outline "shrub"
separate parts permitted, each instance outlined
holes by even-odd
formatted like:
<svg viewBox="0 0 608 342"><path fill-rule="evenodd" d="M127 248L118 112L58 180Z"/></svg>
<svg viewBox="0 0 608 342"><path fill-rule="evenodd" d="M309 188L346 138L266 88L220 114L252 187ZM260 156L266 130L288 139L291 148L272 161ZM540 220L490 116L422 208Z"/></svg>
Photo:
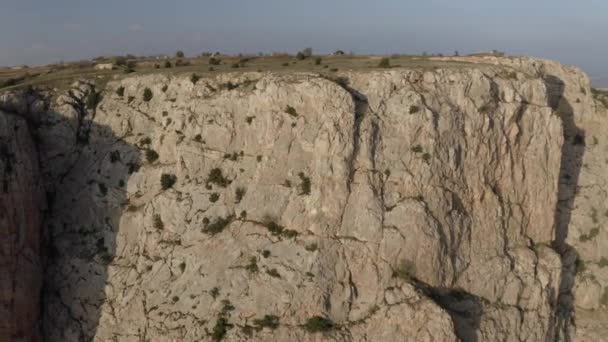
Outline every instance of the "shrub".
<svg viewBox="0 0 608 342"><path fill-rule="evenodd" d="M420 108L419 107L415 105L411 105L409 109L409 114L414 114L419 112L420 110Z"/></svg>
<svg viewBox="0 0 608 342"><path fill-rule="evenodd" d="M378 65L378 67L383 68L390 68L390 59L386 57L385 57L381 59Z"/></svg>
<svg viewBox="0 0 608 342"><path fill-rule="evenodd" d="M263 224L268 230L271 234L276 236L281 235L284 229L284 227L280 226L276 221L276 220L269 216L265 216L263 219Z"/></svg>
<svg viewBox="0 0 608 342"><path fill-rule="evenodd" d="M287 105L284 111L288 114L294 117L297 117L298 115L298 114L295 108L288 105Z"/></svg>
<svg viewBox="0 0 608 342"><path fill-rule="evenodd" d="M246 189L242 187L237 187L235 191L235 195L236 203L240 203L246 193Z"/></svg>
<svg viewBox="0 0 608 342"><path fill-rule="evenodd" d="M194 84L196 84L200 78L200 76L194 73L190 76L190 81Z"/></svg>
<svg viewBox="0 0 608 342"><path fill-rule="evenodd" d="M283 67L287 67L290 65L288 64L290 63L286 62L282 64Z"/></svg>
<svg viewBox="0 0 608 342"><path fill-rule="evenodd" d="M313 252L317 250L318 249L318 245L316 243L312 243L312 244L306 246L305 249L308 251Z"/></svg>
<svg viewBox="0 0 608 342"><path fill-rule="evenodd" d="M411 280L414 278L415 270L415 264L408 260L405 259L401 261L401 262L393 271L393 277L403 279L407 281Z"/></svg>
<svg viewBox="0 0 608 342"><path fill-rule="evenodd" d="M221 196L217 193L212 193L209 198L209 201L212 203L214 203L218 201L220 197Z"/></svg>
<svg viewBox="0 0 608 342"><path fill-rule="evenodd" d="M213 287L210 291L210 294L214 300L215 299L219 296L219 288L217 287Z"/></svg>
<svg viewBox="0 0 608 342"><path fill-rule="evenodd" d="M267 270L267 274L268 274L272 277L277 278L281 278L281 277L277 270L275 269L269 269L271 270Z"/></svg>
<svg viewBox="0 0 608 342"><path fill-rule="evenodd" d="M209 60L209 65L220 65L221 63L221 59L215 58L216 57L211 57Z"/></svg>
<svg viewBox="0 0 608 342"><path fill-rule="evenodd" d="M331 67L330 72L336 72L340 69L336 68L332 68Z"/></svg>
<svg viewBox="0 0 608 342"><path fill-rule="evenodd" d="M268 258L271 254L272 253L268 250L264 250L262 253L262 254L264 258Z"/></svg>
<svg viewBox="0 0 608 342"><path fill-rule="evenodd" d="M180 50L178 50L175 55L178 58L184 58L184 52Z"/></svg>
<svg viewBox="0 0 608 342"><path fill-rule="evenodd" d="M415 146L411 148L411 151L415 153L422 153L423 151L423 149L421 145L415 145Z"/></svg>
<svg viewBox="0 0 608 342"><path fill-rule="evenodd" d="M328 331L334 328L334 323L329 319L319 316L315 316L313 317L308 319L304 327L308 332L316 333L317 332L323 332Z"/></svg>
<svg viewBox="0 0 608 342"><path fill-rule="evenodd" d="M136 98L133 96L129 96L127 102L129 104Z"/></svg>
<svg viewBox="0 0 608 342"><path fill-rule="evenodd" d="M233 216L229 216L225 218L217 218L214 222L209 224L203 231L208 234L211 235L215 235L220 233L232 222L233 218Z"/></svg>
<svg viewBox="0 0 608 342"><path fill-rule="evenodd" d="M224 317L219 317L214 327L213 326L212 337L213 341L214 341L218 342L223 340L223 339L227 333L228 329L232 327L232 325L228 323L227 319Z"/></svg>
<svg viewBox="0 0 608 342"><path fill-rule="evenodd" d="M251 125L252 122L255 117L256 116L247 116L245 120L247 124Z"/></svg>
<svg viewBox="0 0 608 342"><path fill-rule="evenodd" d="M160 179L162 189L165 190L166 190L172 187L176 183L177 179L178 178L174 175L170 174L162 174L161 177L161 181Z"/></svg>
<svg viewBox="0 0 608 342"><path fill-rule="evenodd" d="M299 60L304 60L306 57L302 52L298 52L296 55L296 59Z"/></svg>
<svg viewBox="0 0 608 342"><path fill-rule="evenodd" d="M604 257L602 257L598 264L599 267L601 268L608 267L608 259Z"/></svg>
<svg viewBox="0 0 608 342"><path fill-rule="evenodd" d="M153 218L153 227L156 229L160 230L164 228L164 224L162 220L160 215L159 214L155 214Z"/></svg>
<svg viewBox="0 0 608 342"><path fill-rule="evenodd" d="M144 91L143 95L143 99L145 102L149 102L153 97L153 94L150 88L145 88Z"/></svg>
<svg viewBox="0 0 608 342"><path fill-rule="evenodd" d="M159 158L159 156L157 152L151 149L147 149L145 153L146 158L149 163L153 163L155 161Z"/></svg>
<svg viewBox="0 0 608 342"><path fill-rule="evenodd" d="M298 175L301 180L300 189L300 195L310 195L311 189L311 182L309 177L305 176L303 172L300 172Z"/></svg>
<svg viewBox="0 0 608 342"><path fill-rule="evenodd" d="M274 330L279 327L279 317L274 315L266 315L261 319L255 319L253 320L253 324L261 328L266 327L271 329Z"/></svg>
<svg viewBox="0 0 608 342"><path fill-rule="evenodd" d="M428 163L431 159L432 158L431 154L427 153L424 153L422 156L423 161L427 162Z"/></svg>
<svg viewBox="0 0 608 342"><path fill-rule="evenodd" d="M202 142L202 136L201 134L197 134L194 138L193 140L196 142L200 142L198 143Z"/></svg>
<svg viewBox="0 0 608 342"><path fill-rule="evenodd" d="M226 187L230 182L228 179L223 176L222 170L218 168L213 168L210 172L207 179L207 183L215 184L221 187Z"/></svg>
<svg viewBox="0 0 608 342"><path fill-rule="evenodd" d="M117 88L116 93L118 96L123 97L124 95L124 90L125 90L124 86L121 86Z"/></svg>
<svg viewBox="0 0 608 342"><path fill-rule="evenodd" d="M320 57L316 57L314 60L314 64L317 65L321 65L322 61L322 58Z"/></svg>
<svg viewBox="0 0 608 342"><path fill-rule="evenodd" d="M167 61L164 62L164 67L166 68L170 68L172 67L172 63L171 62L167 60Z"/></svg>
<svg viewBox="0 0 608 342"><path fill-rule="evenodd" d="M246 267L245 265L245 269L251 273L256 273L260 270L259 269L257 265L257 261L256 257L252 257L249 259L249 263Z"/></svg>

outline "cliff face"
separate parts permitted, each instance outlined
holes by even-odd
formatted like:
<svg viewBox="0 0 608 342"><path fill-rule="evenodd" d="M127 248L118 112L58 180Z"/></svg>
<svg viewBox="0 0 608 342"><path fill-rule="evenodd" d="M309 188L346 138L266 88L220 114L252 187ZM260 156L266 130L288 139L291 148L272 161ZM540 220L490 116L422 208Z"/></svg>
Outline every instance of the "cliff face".
<svg viewBox="0 0 608 342"><path fill-rule="evenodd" d="M601 134L606 125L606 112L593 98L587 77L579 71L550 62L523 58L467 59L471 64L432 70L396 70L344 73L331 79L312 74L226 74L193 83L188 77L139 76L111 82L103 90L84 83L53 100L50 110L21 110L35 129L38 153L14 144L8 149L33 163L27 184L45 184L23 188L15 181L2 202L4 213L19 207L32 215L9 222L10 230L49 234L42 307L43 334L49 341L106 340L130 341L217 340L455 341L592 339L605 328L603 296L608 279L606 209L605 158L608 142ZM50 207L42 226L43 209L30 203L47 191ZM3 108L19 108L15 94L3 97ZM6 129L2 139L16 139ZM25 241L39 243L39 235ZM25 121L3 114L3 119ZM34 278L28 286L41 286Z"/></svg>

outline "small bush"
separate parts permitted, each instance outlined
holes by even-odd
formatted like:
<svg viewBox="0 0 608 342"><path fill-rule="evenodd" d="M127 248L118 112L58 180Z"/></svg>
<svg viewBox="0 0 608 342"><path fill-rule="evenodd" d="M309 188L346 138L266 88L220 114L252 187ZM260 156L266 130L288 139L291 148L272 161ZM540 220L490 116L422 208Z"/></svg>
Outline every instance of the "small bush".
<svg viewBox="0 0 608 342"><path fill-rule="evenodd" d="M422 153L423 151L423 149L421 145L415 145L415 146L411 148L411 151L415 153Z"/></svg>
<svg viewBox="0 0 608 342"><path fill-rule="evenodd" d="M180 50L178 50L175 55L178 58L184 58L184 52Z"/></svg>
<svg viewBox="0 0 608 342"><path fill-rule="evenodd" d="M237 187L235 191L235 195L236 203L240 203L246 193L246 189L242 187Z"/></svg>
<svg viewBox="0 0 608 342"><path fill-rule="evenodd" d="M579 237L579 241L584 242L585 242L589 241L593 239L598 235L599 235L599 228L596 227L596 228L591 229L588 234L583 234Z"/></svg>
<svg viewBox="0 0 608 342"><path fill-rule="evenodd" d="M217 287L213 287L210 291L210 294L214 300L215 299L219 296L219 288Z"/></svg>
<svg viewBox="0 0 608 342"><path fill-rule="evenodd" d="M401 261L401 262L397 267L397 268L393 270L393 277L403 279L407 281L411 280L414 278L415 272L415 264L408 260L405 259Z"/></svg>
<svg viewBox="0 0 608 342"><path fill-rule="evenodd" d="M604 257L602 257L598 264L599 267L601 268L608 267L608 259Z"/></svg>
<svg viewBox="0 0 608 342"><path fill-rule="evenodd" d="M151 149L147 149L145 153L146 159L149 163L153 163L155 161L159 158L159 156L157 152Z"/></svg>
<svg viewBox="0 0 608 342"><path fill-rule="evenodd" d="M279 326L279 317L274 315L266 315L261 319L255 319L253 320L253 324L261 328L267 327L273 330L277 329Z"/></svg>
<svg viewBox="0 0 608 342"><path fill-rule="evenodd" d="M265 216L263 220L263 224L268 230L271 234L276 236L281 235L284 229L285 228L281 226L275 222L277 221L269 216Z"/></svg>
<svg viewBox="0 0 608 342"><path fill-rule="evenodd" d="M222 170L218 168L213 168L210 172L207 179L207 183L213 184L217 185L221 187L225 187L230 184L229 180L223 176Z"/></svg>
<svg viewBox="0 0 608 342"><path fill-rule="evenodd" d="M255 117L256 116L247 116L245 120L247 124L251 125L252 122Z"/></svg>
<svg viewBox="0 0 608 342"><path fill-rule="evenodd" d="M209 60L209 65L220 65L221 63L221 59L215 58L216 57L211 57Z"/></svg>
<svg viewBox="0 0 608 342"><path fill-rule="evenodd" d="M143 99L145 102L149 102L153 97L153 94L150 88L145 88L144 91L143 95Z"/></svg>
<svg viewBox="0 0 608 342"><path fill-rule="evenodd" d="M427 153L424 153L422 156L423 161L428 162L426 163L430 162L431 158L432 158L431 154Z"/></svg>
<svg viewBox="0 0 608 342"><path fill-rule="evenodd" d="M220 197L221 196L217 193L212 193L209 197L209 201L212 203L214 203L218 201Z"/></svg>
<svg viewBox="0 0 608 342"><path fill-rule="evenodd" d="M167 61L164 62L164 67L166 68L170 68L172 67L172 63L171 62L167 60Z"/></svg>
<svg viewBox="0 0 608 342"><path fill-rule="evenodd" d="M409 109L409 114L414 114L419 112L420 111L420 107L419 107L415 105L411 105Z"/></svg>
<svg viewBox="0 0 608 342"><path fill-rule="evenodd" d="M286 62L281 65L284 67L288 67L290 64L287 62Z"/></svg>
<svg viewBox="0 0 608 342"><path fill-rule="evenodd" d="M151 138L147 137L140 139L140 143L143 145L150 145L152 141L151 142Z"/></svg>
<svg viewBox="0 0 608 342"><path fill-rule="evenodd" d="M305 57L304 53L300 52L299 51L296 55L296 59L298 60L302 60L306 59L306 55Z"/></svg>
<svg viewBox="0 0 608 342"><path fill-rule="evenodd" d="M268 250L264 250L262 253L262 254L264 258L268 258L271 254L272 253Z"/></svg>
<svg viewBox="0 0 608 342"><path fill-rule="evenodd" d="M161 181L160 179L162 189L165 190L166 190L172 187L176 183L177 179L178 178L174 175L170 174L162 174L161 177Z"/></svg>
<svg viewBox="0 0 608 342"><path fill-rule="evenodd" d="M313 252L317 250L318 249L318 245L316 243L312 243L312 244L306 246L305 249L308 251Z"/></svg>
<svg viewBox="0 0 608 342"><path fill-rule="evenodd" d="M257 265L257 261L256 257L251 257L247 266L245 266L245 269L251 273L256 273L260 270L259 269Z"/></svg>
<svg viewBox="0 0 608 342"><path fill-rule="evenodd" d="M331 67L330 72L336 72L340 69L336 68L332 68Z"/></svg>
<svg viewBox="0 0 608 342"><path fill-rule="evenodd" d="M209 224L203 231L208 234L211 235L215 235L220 233L232 222L233 218L233 216L229 216L225 218L217 218L214 222Z"/></svg>
<svg viewBox="0 0 608 342"><path fill-rule="evenodd" d="M285 113L286 113L294 117L297 117L298 115L298 114L295 108L288 105L287 107L286 105L285 111L284 109Z"/></svg>
<svg viewBox="0 0 608 342"><path fill-rule="evenodd" d="M124 86L121 86L117 88L116 93L118 96L123 97L124 95L124 90L125 90Z"/></svg>
<svg viewBox="0 0 608 342"><path fill-rule="evenodd" d="M314 60L314 64L317 65L321 65L322 61L322 58L320 57L316 57Z"/></svg>
<svg viewBox="0 0 608 342"><path fill-rule="evenodd" d="M271 270L267 270L267 274L268 274L272 277L277 278L281 278L281 277L277 270L275 269L269 269Z"/></svg>
<svg viewBox="0 0 608 342"><path fill-rule="evenodd" d="M311 189L311 181L309 177L305 176L303 172L300 172L298 175L301 181L300 188L300 194L298 195L310 195Z"/></svg>
<svg viewBox="0 0 608 342"><path fill-rule="evenodd" d="M390 68L390 59L386 57L385 57L381 59L378 65L378 67L383 68Z"/></svg>
<svg viewBox="0 0 608 342"><path fill-rule="evenodd" d="M214 327L213 326L212 337L213 341L217 342L222 341L225 336L226 335L228 330L232 327L232 325L228 323L227 319L224 317L219 317Z"/></svg>
<svg viewBox="0 0 608 342"><path fill-rule="evenodd" d="M331 330L335 327L334 323L329 319L319 316L315 316L309 319L308 319L304 327L307 331L312 333L321 332L325 332Z"/></svg>
<svg viewBox="0 0 608 342"><path fill-rule="evenodd" d="M164 224L159 214L155 214L153 218L153 227L156 229L161 230L164 228Z"/></svg>
<svg viewBox="0 0 608 342"><path fill-rule="evenodd" d="M194 73L190 76L190 81L194 84L195 84L200 80L200 76Z"/></svg>

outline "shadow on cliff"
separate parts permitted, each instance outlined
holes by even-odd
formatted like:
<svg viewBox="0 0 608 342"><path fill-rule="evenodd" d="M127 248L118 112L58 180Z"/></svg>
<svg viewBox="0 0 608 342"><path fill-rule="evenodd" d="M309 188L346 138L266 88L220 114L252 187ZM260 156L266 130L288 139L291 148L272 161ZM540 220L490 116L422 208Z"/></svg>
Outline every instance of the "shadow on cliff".
<svg viewBox="0 0 608 342"><path fill-rule="evenodd" d="M548 95L548 104L559 116L562 122L564 140L561 151L561 158L558 191L558 199L555 210L555 238L553 242L554 249L560 254L562 269L557 300L554 304L554 320L551 324L548 336L552 340L557 340L569 341L570 329L574 324L575 314L573 288L576 275L579 265L578 254L574 248L567 244L570 223L578 186L578 182L585 151L585 132L576 125L574 118L574 110L564 95L565 85L561 79L552 75L546 75L544 80Z"/></svg>
<svg viewBox="0 0 608 342"><path fill-rule="evenodd" d="M101 307L105 303L108 280L108 266L115 261L116 249L116 238L122 214L127 205L127 183L131 174L137 170L140 158L140 150L116 136L110 127L95 124L94 120L101 97L101 92L96 92L92 85L69 93L64 102L72 110L70 115L52 112L47 104L45 111L27 114L38 146L40 164L45 184L49 210L43 232L46 238L46 260L42 299L42 328L45 341L90 341L94 339L101 315Z"/></svg>

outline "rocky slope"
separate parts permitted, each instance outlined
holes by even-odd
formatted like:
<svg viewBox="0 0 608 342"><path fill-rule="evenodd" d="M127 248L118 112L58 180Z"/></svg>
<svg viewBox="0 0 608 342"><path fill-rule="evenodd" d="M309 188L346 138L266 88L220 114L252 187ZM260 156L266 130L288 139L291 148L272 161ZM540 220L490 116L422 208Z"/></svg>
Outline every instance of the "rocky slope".
<svg viewBox="0 0 608 342"><path fill-rule="evenodd" d="M550 62L524 58L467 58L471 64L431 70L400 69L345 73L329 78L313 74L225 74L199 80L161 75L136 76L110 82L102 90L85 81L66 94L46 93L46 101L33 102L34 94L3 94L1 142L8 147L0 166L16 165L28 172L4 172L2 180L10 185L0 198L0 218L7 223L10 240L0 264L11 272L2 281L3 316L26 307L13 305L19 297L29 299L28 307L36 307L37 280L41 237L47 235L42 299L42 334L49 341L194 341L205 340L246 341L380 341L494 341L593 340L605 336L608 274L606 185L608 140L604 136L608 113L592 96L588 78L580 71ZM36 314L26 311L14 317L27 317L0 330L25 339L38 323ZM21 273L20 249L31 255ZM9 128L17 122L24 128L15 132Z"/></svg>

